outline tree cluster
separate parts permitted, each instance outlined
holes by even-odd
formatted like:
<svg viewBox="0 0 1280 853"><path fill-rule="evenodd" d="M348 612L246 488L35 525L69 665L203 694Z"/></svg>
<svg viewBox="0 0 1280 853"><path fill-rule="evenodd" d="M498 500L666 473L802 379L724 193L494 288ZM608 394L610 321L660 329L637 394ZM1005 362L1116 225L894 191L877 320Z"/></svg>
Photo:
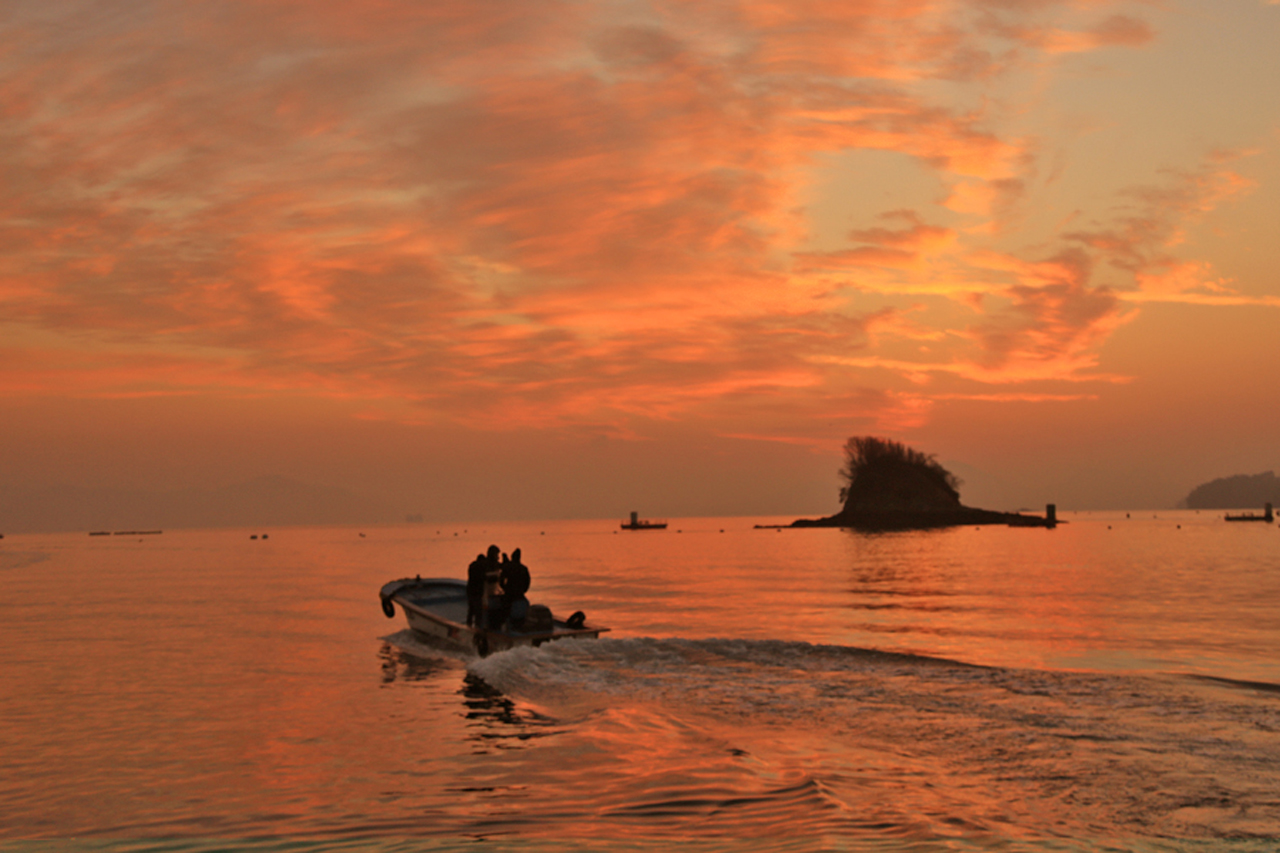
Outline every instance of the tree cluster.
<svg viewBox="0 0 1280 853"><path fill-rule="evenodd" d="M840 501L845 504L863 482L909 472L912 479L923 479L958 502L961 481L939 463L933 455L922 453L893 440L869 436L849 438L844 447L845 463L839 474L845 483L840 492Z"/></svg>

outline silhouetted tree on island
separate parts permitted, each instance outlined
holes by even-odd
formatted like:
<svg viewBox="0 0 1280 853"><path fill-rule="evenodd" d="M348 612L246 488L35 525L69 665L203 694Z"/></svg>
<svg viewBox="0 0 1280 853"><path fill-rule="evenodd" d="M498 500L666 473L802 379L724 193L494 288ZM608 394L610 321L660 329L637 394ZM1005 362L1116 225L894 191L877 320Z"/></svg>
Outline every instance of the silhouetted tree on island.
<svg viewBox="0 0 1280 853"><path fill-rule="evenodd" d="M841 511L832 516L820 519L798 519L791 527L835 526L877 530L916 529L962 525L1003 524L1018 526L1055 526L1055 519L965 507L960 503L959 488L961 481L939 463L933 455L926 454L889 439L865 436L849 438L844 447L845 463L839 473L844 483L840 491Z"/></svg>
<svg viewBox="0 0 1280 853"><path fill-rule="evenodd" d="M853 510L894 510L927 511L961 509L958 489L962 482L938 462L934 456L922 453L892 440L868 436L849 438L844 447L845 463L839 474L846 484L840 491L840 499L846 512Z"/></svg>

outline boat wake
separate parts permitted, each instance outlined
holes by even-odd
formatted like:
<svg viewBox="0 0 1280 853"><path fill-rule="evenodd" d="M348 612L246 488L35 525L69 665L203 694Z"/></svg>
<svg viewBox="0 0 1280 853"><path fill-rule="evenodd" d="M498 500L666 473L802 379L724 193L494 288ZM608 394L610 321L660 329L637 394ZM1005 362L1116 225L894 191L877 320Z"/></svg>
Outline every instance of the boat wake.
<svg viewBox="0 0 1280 853"><path fill-rule="evenodd" d="M810 718L823 706L838 698L829 691L834 682L932 672L932 678L962 682L998 671L937 658L837 646L796 642L722 639L634 638L549 644L539 648L515 649L469 663L468 670L504 692L537 701L553 703L574 700L642 699L650 702L671 699L686 707L692 702L717 709L721 713L766 713L770 716Z"/></svg>
<svg viewBox="0 0 1280 853"><path fill-rule="evenodd" d="M538 704L554 717L586 719L614 708L643 706L667 716L695 719L718 730L742 732L744 747L759 753L761 743L805 743L801 751L822 756L824 743L839 742L839 756L862 755L868 765L909 776L921 768L955 783L948 797L966 799L965 808L1024 825L1034 812L1052 823L1076 823L1073 831L1215 838L1280 836L1280 699L1275 692L1179 676L1140 676L980 667L942 659L794 642L633 638L561 643L515 650L468 662L468 672L510 696Z"/></svg>
<svg viewBox="0 0 1280 853"><path fill-rule="evenodd" d="M690 749L734 757L759 768L759 781L781 777L812 779L830 800L861 814L871 795L890 797L874 807L905 821L912 815L967 816L972 832L1024 830L1094 837L1280 838L1280 694L1275 685L1190 676L1150 676L983 667L937 658L800 642L723 639L638 638L567 641L508 650L483 659L426 645L406 631L385 638L404 653L448 662L447 669L465 668L469 681L481 682L561 733L600 743L600 754L630 755L642 765L657 751L678 764ZM664 798L652 808L671 808Z"/></svg>

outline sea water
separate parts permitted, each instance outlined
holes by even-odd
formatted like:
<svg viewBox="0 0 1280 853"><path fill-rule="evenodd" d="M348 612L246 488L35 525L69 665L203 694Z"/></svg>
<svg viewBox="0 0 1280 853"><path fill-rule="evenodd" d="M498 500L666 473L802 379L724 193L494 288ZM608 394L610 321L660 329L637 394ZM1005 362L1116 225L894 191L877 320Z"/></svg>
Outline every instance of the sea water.
<svg viewBox="0 0 1280 853"><path fill-rule="evenodd" d="M832 529L755 529L776 519L675 519L666 531L619 531L617 521L193 531L131 536L11 535L0 541L0 847L10 850L902 850L1272 850L1280 843L1280 527L1223 522L1219 513L1066 513L1058 529L987 527L872 535ZM428 645L382 614L376 592L384 581L412 575L457 577L488 544L521 549L534 578L529 597L563 616L577 609L613 630L597 641L567 641L478 658Z"/></svg>

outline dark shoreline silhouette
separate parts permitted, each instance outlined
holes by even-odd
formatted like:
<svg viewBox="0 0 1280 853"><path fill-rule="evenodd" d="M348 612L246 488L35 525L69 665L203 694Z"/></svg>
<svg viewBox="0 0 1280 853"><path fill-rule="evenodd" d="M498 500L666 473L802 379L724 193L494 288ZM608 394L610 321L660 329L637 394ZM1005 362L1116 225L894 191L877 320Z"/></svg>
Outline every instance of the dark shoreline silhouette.
<svg viewBox="0 0 1280 853"><path fill-rule="evenodd" d="M785 526L793 528L830 527L885 531L940 528L953 526L1002 524L1019 527L1055 527L1059 522L1056 518L1056 508L1050 503L1044 516L1039 516L964 507L954 510L932 511L894 510L843 512L817 519L798 519Z"/></svg>
<svg viewBox="0 0 1280 853"><path fill-rule="evenodd" d="M1254 475L1237 475L1216 479L1195 487L1178 505L1190 509L1215 509L1226 510L1261 506L1266 503L1280 504L1280 478L1276 477L1273 471L1267 471Z"/></svg>
<svg viewBox="0 0 1280 853"><path fill-rule="evenodd" d="M787 528L835 527L880 531L926 529L968 525L1004 524L1009 526L1054 528L1057 524L1055 504L1047 504L1045 517L965 507L959 501L959 480L930 456L890 440L871 437L856 437L848 440L845 447L846 463L840 474L847 484L841 491L842 509L834 515L816 519L796 519Z"/></svg>

